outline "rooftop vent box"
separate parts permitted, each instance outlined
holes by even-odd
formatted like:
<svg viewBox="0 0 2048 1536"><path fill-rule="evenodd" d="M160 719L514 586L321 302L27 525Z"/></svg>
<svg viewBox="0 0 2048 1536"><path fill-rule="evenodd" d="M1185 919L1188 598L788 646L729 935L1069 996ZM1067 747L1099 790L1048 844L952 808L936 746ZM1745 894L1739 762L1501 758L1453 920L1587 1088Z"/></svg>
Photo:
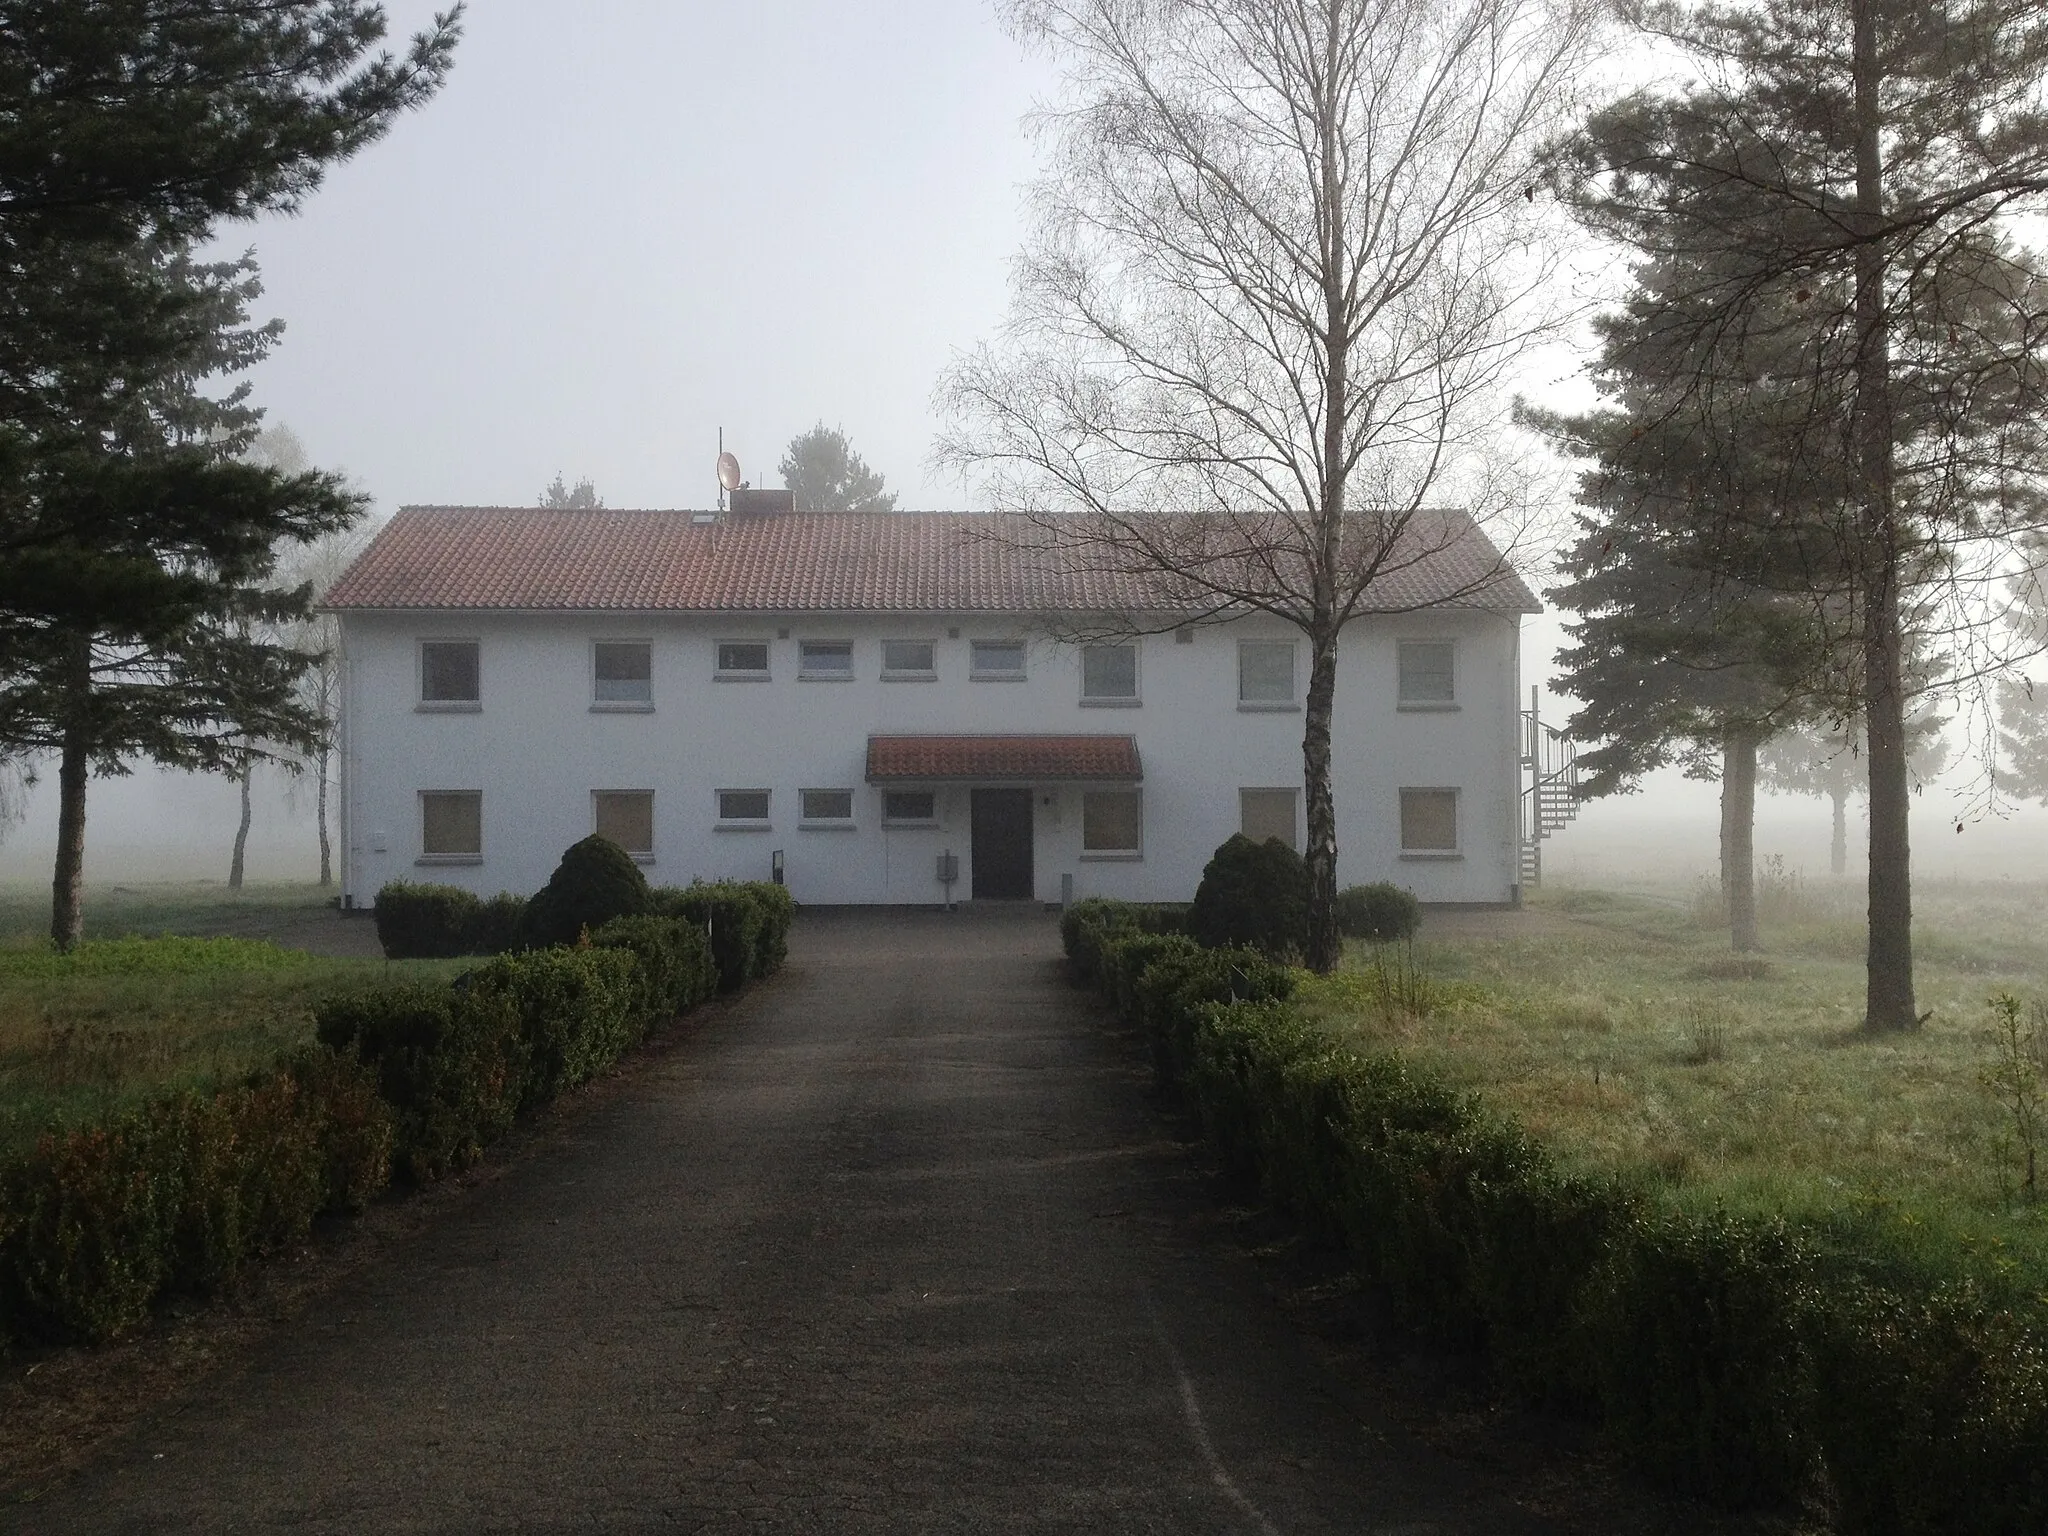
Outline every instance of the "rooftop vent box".
<svg viewBox="0 0 2048 1536"><path fill-rule="evenodd" d="M731 490L729 504L731 513L736 516L787 514L793 512L793 492L787 489L773 490L741 487Z"/></svg>

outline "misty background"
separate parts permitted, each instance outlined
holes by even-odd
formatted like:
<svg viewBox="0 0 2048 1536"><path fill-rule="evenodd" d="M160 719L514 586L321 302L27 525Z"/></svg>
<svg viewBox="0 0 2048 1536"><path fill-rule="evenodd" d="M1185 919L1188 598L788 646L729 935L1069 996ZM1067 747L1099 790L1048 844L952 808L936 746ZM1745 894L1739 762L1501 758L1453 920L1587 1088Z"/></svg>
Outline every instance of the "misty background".
<svg viewBox="0 0 2048 1536"><path fill-rule="evenodd" d="M720 430L754 485L774 485L784 445L816 421L840 427L909 510L978 506L966 489L932 471L933 385L954 351L991 335L1001 320L1035 154L1023 121L1053 77L1002 32L989 5L935 0L852 7L826 0L754 0L746 6L655 0L485 0L471 9L451 80L439 99L331 175L300 216L228 228L221 247L256 251L266 291L255 313L285 320L284 342L252 378L270 424L290 427L317 466L342 470L372 497L378 520L405 503L532 504L555 474L590 479L611 507L709 505ZM225 879L239 804L231 781L147 769L92 785L86 875L92 881ZM1586 881L1707 877L1715 862L1717 789L1667 772L1625 798L1594 802L1544 849L1546 875ZM1985 812L1982 753L1955 728L1956 764L1915 799L1915 870L1927 877L2033 878L2048 868L2048 813L2030 805ZM259 768L248 878L311 880L317 869L312 784ZM1758 802L1756 852L1814 880L1828 879L1828 802L1766 796ZM0 883L48 882L55 845L55 786L45 782L0 846ZM1583 404L1586 387L1554 352L1533 363L1523 389L1549 404ZM1524 626L1524 684L1544 682L1562 632L1549 613ZM426 23L433 0L392 0L394 37ZM1851 875L1861 870L1861 808L1851 805ZM1561 724L1570 703L1546 695L1545 718Z"/></svg>

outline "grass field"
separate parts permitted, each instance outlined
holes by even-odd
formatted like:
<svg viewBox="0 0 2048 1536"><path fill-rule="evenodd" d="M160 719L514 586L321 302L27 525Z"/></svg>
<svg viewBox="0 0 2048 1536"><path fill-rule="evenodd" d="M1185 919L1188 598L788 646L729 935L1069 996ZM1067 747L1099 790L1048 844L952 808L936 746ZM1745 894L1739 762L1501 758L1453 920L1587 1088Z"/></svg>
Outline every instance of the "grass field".
<svg viewBox="0 0 2048 1536"><path fill-rule="evenodd" d="M1396 1045L1483 1094L1580 1165L1644 1170L1676 1189L1741 1205L1803 1211L1866 1202L1935 1213L2037 1253L2048 1251L2048 1219L2021 1197L2014 1121L1983 1081L2000 1059L1990 1036L1992 994L2048 999L2048 886L1927 884L1915 891L1919 1006L1933 1015L1916 1036L1877 1040L1859 1033L1863 989L1861 890L1771 880L1763 889L1764 955L1734 956L1710 893L1650 886L1624 892L1555 888L1537 894L1524 921L1504 920L1486 934L1433 938L1427 922L1414 951L1429 1002L1421 1016L1393 1004L1366 951L1349 956L1346 972L1310 990L1325 1016L1369 1042Z"/></svg>
<svg viewBox="0 0 2048 1536"><path fill-rule="evenodd" d="M375 948L366 923L341 924L315 886L253 887L237 897L213 885L90 888L87 895L88 942L70 957L57 956L46 941L47 891L0 888L0 1156L20 1148L48 1126L90 1118L164 1088L208 1085L233 1078L310 1039L313 1005L340 990L383 985L402 976L452 974L460 962L392 962L350 954L317 954L258 937L273 933L330 948ZM186 935L173 941L140 942L128 935Z"/></svg>

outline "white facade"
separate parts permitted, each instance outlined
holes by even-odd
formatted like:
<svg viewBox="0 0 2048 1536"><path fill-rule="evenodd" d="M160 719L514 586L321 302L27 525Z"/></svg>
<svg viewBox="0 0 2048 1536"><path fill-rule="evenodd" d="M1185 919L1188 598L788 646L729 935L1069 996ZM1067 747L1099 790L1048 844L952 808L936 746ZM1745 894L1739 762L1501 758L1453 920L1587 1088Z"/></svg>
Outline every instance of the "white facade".
<svg viewBox="0 0 2048 1536"><path fill-rule="evenodd" d="M444 881L485 893L537 890L569 844L593 831L597 792L652 792L653 836L646 874L662 885L723 877L768 879L779 851L791 893L805 904L934 903L973 894L973 783L888 786L933 791L934 825L883 825L884 789L865 779L870 735L1131 735L1142 760L1140 849L1097 855L1083 849L1082 808L1090 791L1132 787L1049 780L1031 783L1031 891L1042 902L1097 894L1148 900L1188 900L1214 847L1241 826L1241 789L1299 788L1307 652L1298 631L1255 618L1138 639L1136 703L1083 703L1081 653L1001 614L594 612L344 610L344 897L361 907L392 879ZM1334 725L1340 886L1389 879L1429 902L1508 902L1515 892L1518 825L1518 613L1444 607L1353 622L1340 655ZM1294 644L1295 708L1240 702L1239 645L1250 639ZM449 791L480 794L481 844L475 855L426 853L422 796ZM422 643L475 642L477 699L452 705L422 701ZM646 706L597 699L595 649L599 641L646 642L651 666ZM1450 641L1453 698L1403 706L1398 656L1401 641ZM1402 790L1455 790L1455 848L1403 849ZM1027 639L1025 677L999 681L970 677L972 641ZM801 677L798 652L803 641L852 642L851 680ZM933 677L883 680L883 641L931 641ZM718 673L720 642L767 642L767 679L737 680ZM850 825L801 825L802 790L850 790ZM767 790L767 820L744 827L720 823L719 790ZM940 854L957 856L959 883L949 891L938 880Z"/></svg>

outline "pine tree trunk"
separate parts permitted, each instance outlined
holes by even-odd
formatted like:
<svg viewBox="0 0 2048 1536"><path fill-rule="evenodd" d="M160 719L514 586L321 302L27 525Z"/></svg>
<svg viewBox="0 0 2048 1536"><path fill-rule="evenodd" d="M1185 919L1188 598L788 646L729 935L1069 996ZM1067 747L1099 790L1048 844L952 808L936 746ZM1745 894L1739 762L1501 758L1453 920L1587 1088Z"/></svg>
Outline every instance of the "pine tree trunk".
<svg viewBox="0 0 2048 1536"><path fill-rule="evenodd" d="M333 884L330 840L328 824L328 777L331 751L323 743L317 757L316 815L319 847L319 885L324 889Z"/></svg>
<svg viewBox="0 0 2048 1536"><path fill-rule="evenodd" d="M1758 751L1757 735L1745 730L1730 730L1723 740L1722 807L1722 878L1733 949L1741 953L1759 949L1755 893L1754 822Z"/></svg>
<svg viewBox="0 0 2048 1536"><path fill-rule="evenodd" d="M240 777L240 818L234 842L228 884L230 890L239 891L244 883L246 845L252 819L251 774L252 765L245 762Z"/></svg>
<svg viewBox="0 0 2048 1536"><path fill-rule="evenodd" d="M1837 878L1845 876L1847 853L1847 832L1846 809L1849 794L1845 789L1830 790L1832 805L1832 830L1830 854L1830 873Z"/></svg>
<svg viewBox="0 0 2048 1536"><path fill-rule="evenodd" d="M1911 942L1909 792L1904 721L1899 536L1893 505L1893 421L1884 251L1868 239L1855 252L1855 312L1859 349L1852 425L1859 481L1859 525L1864 613L1863 662L1870 802L1866 1029L1876 1033L1917 1029ZM1852 0L1856 134L1856 214L1865 234L1875 236L1883 220L1880 72L1874 0Z"/></svg>
<svg viewBox="0 0 2048 1536"><path fill-rule="evenodd" d="M82 726L73 725L65 733L59 761L59 826L53 888L51 935L60 951L71 951L83 938L82 881L89 757L86 733Z"/></svg>
<svg viewBox="0 0 2048 1536"><path fill-rule="evenodd" d="M1312 657L1305 709L1303 748L1307 831L1308 917L1304 959L1310 969L1326 974L1336 969L1341 959L1341 939L1335 917L1337 842L1331 771L1332 721L1337 645L1333 636L1327 642L1312 638Z"/></svg>

